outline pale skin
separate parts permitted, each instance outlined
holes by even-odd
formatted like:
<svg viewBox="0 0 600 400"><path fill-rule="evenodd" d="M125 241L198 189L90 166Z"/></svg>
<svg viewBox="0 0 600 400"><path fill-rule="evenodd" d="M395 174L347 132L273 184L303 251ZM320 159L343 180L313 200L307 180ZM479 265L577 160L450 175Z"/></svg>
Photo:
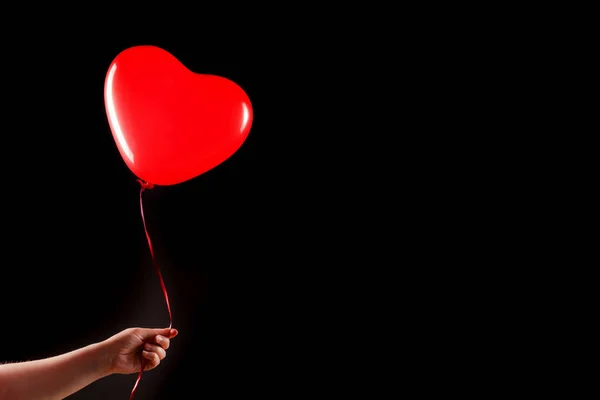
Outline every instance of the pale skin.
<svg viewBox="0 0 600 400"><path fill-rule="evenodd" d="M100 379L113 374L134 374L140 371L142 358L144 362L144 372L156 368L165 357L171 341L179 332L175 329L129 328L105 340L58 356L32 361L0 365L0 400L61 400Z"/></svg>

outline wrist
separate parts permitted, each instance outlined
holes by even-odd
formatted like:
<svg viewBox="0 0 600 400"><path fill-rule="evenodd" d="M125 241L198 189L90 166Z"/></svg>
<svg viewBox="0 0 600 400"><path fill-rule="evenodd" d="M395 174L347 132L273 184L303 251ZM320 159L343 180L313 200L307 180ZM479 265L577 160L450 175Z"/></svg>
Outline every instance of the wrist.
<svg viewBox="0 0 600 400"><path fill-rule="evenodd" d="M112 374L112 370L113 358L109 350L109 344L106 340L101 342L90 345L90 352L92 353L92 357L91 357L94 361L94 368L98 375L104 377Z"/></svg>

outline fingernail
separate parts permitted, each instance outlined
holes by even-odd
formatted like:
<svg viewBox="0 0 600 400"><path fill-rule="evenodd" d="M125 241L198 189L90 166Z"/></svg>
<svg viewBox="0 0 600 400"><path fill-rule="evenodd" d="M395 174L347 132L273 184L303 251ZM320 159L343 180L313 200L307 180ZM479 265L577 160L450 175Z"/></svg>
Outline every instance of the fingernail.
<svg viewBox="0 0 600 400"><path fill-rule="evenodd" d="M173 335L174 336L178 334L178 331L175 329L171 329L170 331L170 335Z"/></svg>

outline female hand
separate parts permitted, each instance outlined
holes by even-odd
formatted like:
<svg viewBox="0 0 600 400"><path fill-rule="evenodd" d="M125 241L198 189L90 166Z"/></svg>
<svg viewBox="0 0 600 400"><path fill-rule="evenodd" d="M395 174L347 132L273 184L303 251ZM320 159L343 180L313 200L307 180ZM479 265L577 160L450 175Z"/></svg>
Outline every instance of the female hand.
<svg viewBox="0 0 600 400"><path fill-rule="evenodd" d="M166 328L160 329L136 328L129 328L109 338L103 343L105 354L108 358L109 362L109 373L122 374L130 374L139 372L142 366L141 364L142 358L144 363L144 372L157 367L162 359L166 357L166 351L170 345L170 339L174 338L179 332L175 329Z"/></svg>

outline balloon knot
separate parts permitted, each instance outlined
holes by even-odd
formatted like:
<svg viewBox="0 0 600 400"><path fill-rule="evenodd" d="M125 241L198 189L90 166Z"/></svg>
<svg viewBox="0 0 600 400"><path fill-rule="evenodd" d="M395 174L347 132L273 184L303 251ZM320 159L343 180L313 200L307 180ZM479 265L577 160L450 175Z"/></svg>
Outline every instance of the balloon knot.
<svg viewBox="0 0 600 400"><path fill-rule="evenodd" d="M137 179L137 180L140 184L143 189L152 189L154 188L154 184L147 182L144 181L140 179Z"/></svg>

